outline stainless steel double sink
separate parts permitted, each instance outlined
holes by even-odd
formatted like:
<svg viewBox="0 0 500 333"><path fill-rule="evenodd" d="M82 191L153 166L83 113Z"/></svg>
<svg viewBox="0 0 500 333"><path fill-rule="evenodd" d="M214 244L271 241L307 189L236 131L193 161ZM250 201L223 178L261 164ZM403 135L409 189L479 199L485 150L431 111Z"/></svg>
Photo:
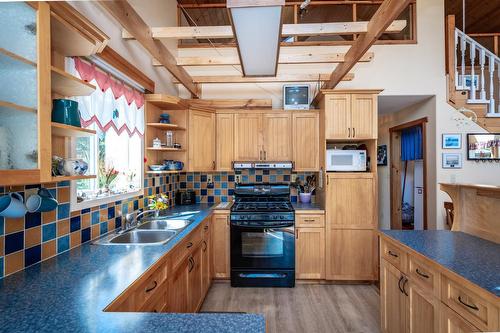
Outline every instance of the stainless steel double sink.
<svg viewBox="0 0 500 333"><path fill-rule="evenodd" d="M92 243L98 245L161 245L165 244L177 234L191 224L194 220L194 215L198 213L198 211L191 211L162 217L158 217L147 219L134 228L123 232L119 232L105 236Z"/></svg>

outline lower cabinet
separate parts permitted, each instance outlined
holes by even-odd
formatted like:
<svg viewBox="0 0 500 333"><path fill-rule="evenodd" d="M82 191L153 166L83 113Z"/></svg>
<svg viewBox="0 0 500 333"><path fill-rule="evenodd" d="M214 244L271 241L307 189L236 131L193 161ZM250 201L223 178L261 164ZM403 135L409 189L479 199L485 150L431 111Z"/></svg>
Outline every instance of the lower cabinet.
<svg viewBox="0 0 500 333"><path fill-rule="evenodd" d="M188 292L189 262L190 257L181 263L174 273L168 284L168 308L170 312L183 313L188 312L189 307L188 304Z"/></svg>
<svg viewBox="0 0 500 333"><path fill-rule="evenodd" d="M298 227L296 230L296 279L324 279L325 265L325 232L324 228L320 228Z"/></svg>
<svg viewBox="0 0 500 333"><path fill-rule="evenodd" d="M481 331L467 321L461 317L451 309L443 305L440 312L441 330L442 333L469 333Z"/></svg>
<svg viewBox="0 0 500 333"><path fill-rule="evenodd" d="M390 333L398 333L405 332L406 308L405 304L406 300L401 288L401 283L404 277L404 276L401 272L391 265L382 260L380 268L380 286L381 308L381 327L383 332Z"/></svg>
<svg viewBox="0 0 500 333"><path fill-rule="evenodd" d="M212 228L213 232L212 237L213 249L213 267L214 271L213 274L215 278L224 279L230 278L230 233L229 212L221 211L219 212L214 212L212 220Z"/></svg>
<svg viewBox="0 0 500 333"><path fill-rule="evenodd" d="M202 248L200 243L196 248L188 259L189 260L188 269L188 291L187 295L188 301L188 312L196 312L199 308L204 297L203 293L202 282Z"/></svg>
<svg viewBox="0 0 500 333"><path fill-rule="evenodd" d="M201 247L202 251L202 293L205 294L207 293L210 287L212 278L212 260L211 256L212 252L212 242L210 241L211 237L211 232L210 228L211 224L204 226L204 234Z"/></svg>

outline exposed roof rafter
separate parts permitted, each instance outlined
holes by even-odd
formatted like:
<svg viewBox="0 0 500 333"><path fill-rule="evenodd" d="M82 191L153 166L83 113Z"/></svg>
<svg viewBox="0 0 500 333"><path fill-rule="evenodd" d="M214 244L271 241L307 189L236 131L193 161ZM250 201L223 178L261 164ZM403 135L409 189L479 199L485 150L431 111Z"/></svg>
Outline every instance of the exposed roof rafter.
<svg viewBox="0 0 500 333"><path fill-rule="evenodd" d="M330 78L330 74L278 74L274 77L244 77L237 75L202 76L193 76L193 81L196 83L212 84L231 83L262 83L295 82L309 82L326 81ZM343 77L343 81L351 81L354 77L354 73L349 73ZM179 83L181 82L175 81L173 83Z"/></svg>

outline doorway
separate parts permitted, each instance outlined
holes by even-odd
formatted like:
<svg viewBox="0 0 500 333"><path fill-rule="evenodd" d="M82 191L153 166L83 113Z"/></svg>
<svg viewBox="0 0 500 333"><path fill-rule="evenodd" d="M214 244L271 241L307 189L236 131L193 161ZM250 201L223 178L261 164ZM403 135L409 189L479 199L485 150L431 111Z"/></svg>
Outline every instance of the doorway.
<svg viewBox="0 0 500 333"><path fill-rule="evenodd" d="M416 120L399 125L389 129L390 135L390 185L391 229L420 230L427 230L427 178L426 155L426 131L427 117Z"/></svg>

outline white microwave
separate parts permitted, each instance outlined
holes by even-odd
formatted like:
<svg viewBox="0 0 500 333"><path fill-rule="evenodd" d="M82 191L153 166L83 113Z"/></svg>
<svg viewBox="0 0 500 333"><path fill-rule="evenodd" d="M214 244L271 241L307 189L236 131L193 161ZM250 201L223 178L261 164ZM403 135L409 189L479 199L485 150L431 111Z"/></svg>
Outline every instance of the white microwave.
<svg viewBox="0 0 500 333"><path fill-rule="evenodd" d="M366 150L347 150L331 149L327 149L326 156L326 171L366 171L366 163L367 159L366 154Z"/></svg>

